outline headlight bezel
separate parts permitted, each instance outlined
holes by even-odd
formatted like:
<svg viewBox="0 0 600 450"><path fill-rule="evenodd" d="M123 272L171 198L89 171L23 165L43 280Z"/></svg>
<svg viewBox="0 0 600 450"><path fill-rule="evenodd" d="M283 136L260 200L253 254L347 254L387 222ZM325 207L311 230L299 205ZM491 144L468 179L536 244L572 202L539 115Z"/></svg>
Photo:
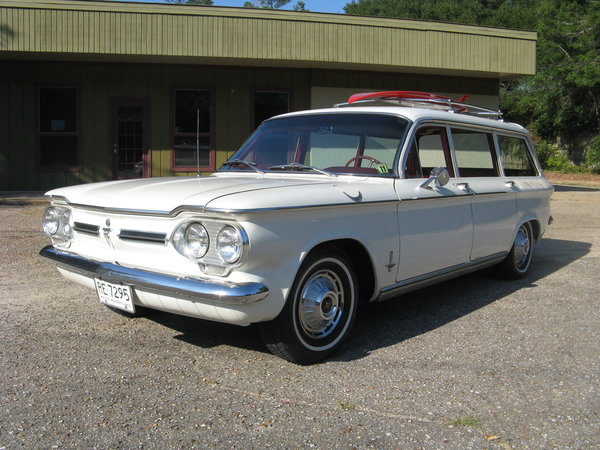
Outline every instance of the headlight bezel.
<svg viewBox="0 0 600 450"><path fill-rule="evenodd" d="M47 236L51 238L53 245L62 248L69 248L74 237L73 224L73 216L71 208L64 206L51 204L45 208L42 218L42 229Z"/></svg>
<svg viewBox="0 0 600 450"><path fill-rule="evenodd" d="M196 263L197 263L204 272L217 275L224 275L234 268L242 264L245 260L249 251L250 245L248 235L242 226L236 222L190 217L177 225L169 238L170 243L178 253ZM194 256L185 251L185 246L183 242L185 237L185 231L195 224L201 225L208 232L208 250L201 256ZM229 230L225 232L235 232L237 242L237 246L234 257L225 258L220 254L218 246L218 237L223 230Z"/></svg>
<svg viewBox="0 0 600 450"><path fill-rule="evenodd" d="M45 208L42 218L42 229L47 236L51 238L57 233L60 227L60 217L58 212L56 208L52 206L49 206Z"/></svg>
<svg viewBox="0 0 600 450"><path fill-rule="evenodd" d="M171 238L173 245L178 252L184 256L194 261L198 261L204 257L210 248L210 236L204 225L199 221L189 221L181 224L176 228ZM202 250L194 252L189 246L190 242L189 238L192 237L193 233L206 236L205 248Z"/></svg>
<svg viewBox="0 0 600 450"><path fill-rule="evenodd" d="M215 245L217 254L223 263L229 265L237 263L241 259L244 252L244 248L247 246L248 240L247 235L240 228L227 224L220 229L217 235ZM229 257L224 256L224 250L227 246L231 246L231 243L227 243L226 239L231 241L232 235L235 240L235 248ZM229 236L221 239L225 234L229 234Z"/></svg>

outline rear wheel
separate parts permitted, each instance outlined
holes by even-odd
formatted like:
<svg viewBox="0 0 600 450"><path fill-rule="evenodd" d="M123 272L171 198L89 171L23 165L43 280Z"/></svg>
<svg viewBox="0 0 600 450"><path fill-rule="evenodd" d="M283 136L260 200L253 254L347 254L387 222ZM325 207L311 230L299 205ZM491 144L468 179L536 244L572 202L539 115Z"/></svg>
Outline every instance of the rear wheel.
<svg viewBox="0 0 600 450"><path fill-rule="evenodd" d="M345 254L337 250L322 250L309 255L301 266L290 291L284 308L277 318L269 322L258 324L264 342L272 353L289 361L301 364L310 364L325 358L338 348L348 334L353 322L357 308L357 288L353 268Z"/></svg>
<svg viewBox="0 0 600 450"><path fill-rule="evenodd" d="M534 243L535 239L533 233L532 227L530 222L526 222L521 225L518 230L510 252L500 265L503 275L510 279L517 279L523 277L528 272L533 254Z"/></svg>

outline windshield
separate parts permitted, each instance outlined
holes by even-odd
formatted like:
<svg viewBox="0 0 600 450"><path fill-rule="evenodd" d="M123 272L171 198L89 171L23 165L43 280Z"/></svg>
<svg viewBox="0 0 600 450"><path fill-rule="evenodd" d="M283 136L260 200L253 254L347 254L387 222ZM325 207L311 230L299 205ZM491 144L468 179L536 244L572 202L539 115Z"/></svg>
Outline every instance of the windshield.
<svg viewBox="0 0 600 450"><path fill-rule="evenodd" d="M394 162L397 151L401 146L407 125L407 120L393 115L375 114L314 114L275 119L263 123L232 158L220 169L224 171L255 171L260 172L303 171L313 171L317 173L335 173L369 175L388 175L394 173Z"/></svg>

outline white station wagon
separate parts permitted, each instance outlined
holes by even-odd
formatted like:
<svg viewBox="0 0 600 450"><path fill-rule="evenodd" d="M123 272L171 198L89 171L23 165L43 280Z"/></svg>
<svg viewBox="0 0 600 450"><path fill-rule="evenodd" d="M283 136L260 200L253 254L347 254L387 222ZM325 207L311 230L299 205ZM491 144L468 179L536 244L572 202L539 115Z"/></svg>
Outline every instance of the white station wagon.
<svg viewBox="0 0 600 450"><path fill-rule="evenodd" d="M220 170L211 176L121 180L56 189L46 193L51 202L43 214L43 229L53 242L39 253L54 262L66 278L95 290L101 303L132 313L142 307L237 325L258 324L265 343L274 354L299 364L309 364L329 356L349 334L359 303L385 300L424 286L494 265L509 278L522 277L529 269L535 245L549 224L549 205L553 187L542 174L528 131L518 125L501 121L499 113L453 101L445 97L420 92L394 91L355 95L335 108L289 113L265 121Z"/></svg>

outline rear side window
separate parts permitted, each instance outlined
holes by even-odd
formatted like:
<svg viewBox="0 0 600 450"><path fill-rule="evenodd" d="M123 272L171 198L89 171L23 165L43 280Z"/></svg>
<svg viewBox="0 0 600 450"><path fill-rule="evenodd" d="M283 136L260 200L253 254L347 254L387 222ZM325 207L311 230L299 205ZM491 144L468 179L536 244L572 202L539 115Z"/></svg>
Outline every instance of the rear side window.
<svg viewBox="0 0 600 450"><path fill-rule="evenodd" d="M526 141L522 138L507 136L498 136L498 140L503 164L504 172L506 176L537 176L537 171L530 155Z"/></svg>
<svg viewBox="0 0 600 450"><path fill-rule="evenodd" d="M499 176L498 168L493 138L492 134L476 130L456 129L452 129L452 137L457 165L460 177L494 177Z"/></svg>

